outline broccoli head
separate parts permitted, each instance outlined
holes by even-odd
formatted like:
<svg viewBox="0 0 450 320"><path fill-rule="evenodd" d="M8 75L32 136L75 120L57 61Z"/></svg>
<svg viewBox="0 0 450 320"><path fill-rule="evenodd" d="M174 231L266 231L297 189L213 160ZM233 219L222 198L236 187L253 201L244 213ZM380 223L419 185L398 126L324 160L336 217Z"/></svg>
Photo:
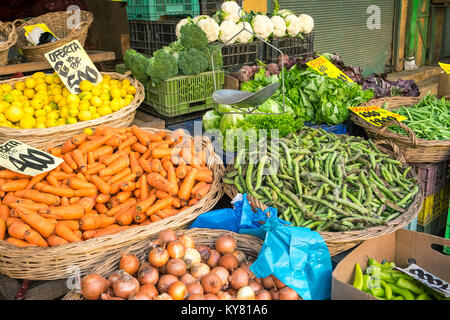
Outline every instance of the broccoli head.
<svg viewBox="0 0 450 320"><path fill-rule="evenodd" d="M178 62L181 73L185 75L191 75L201 73L207 71L209 67L209 63L208 59L205 54L201 51L193 48L180 52Z"/></svg>
<svg viewBox="0 0 450 320"><path fill-rule="evenodd" d="M131 71L133 76L142 83L144 83L148 80L148 76L146 73L150 60L142 54L132 49L130 49L125 52L124 59L125 65L127 69Z"/></svg>
<svg viewBox="0 0 450 320"><path fill-rule="evenodd" d="M154 52L154 53L146 70L146 72L150 78L153 84L158 84L163 81L178 75L178 61L176 57L163 49Z"/></svg>
<svg viewBox="0 0 450 320"><path fill-rule="evenodd" d="M180 32L180 41L181 45L187 49L194 48L200 50L204 50L208 44L208 40L205 32L197 25L193 23L189 23L181 27Z"/></svg>
<svg viewBox="0 0 450 320"><path fill-rule="evenodd" d="M203 51L205 54L208 60L208 66L209 64L208 70L211 71L212 69L212 62L211 57L215 58L214 59L214 70L218 70L222 69L223 65L223 60L222 51L220 47L221 46L209 44Z"/></svg>

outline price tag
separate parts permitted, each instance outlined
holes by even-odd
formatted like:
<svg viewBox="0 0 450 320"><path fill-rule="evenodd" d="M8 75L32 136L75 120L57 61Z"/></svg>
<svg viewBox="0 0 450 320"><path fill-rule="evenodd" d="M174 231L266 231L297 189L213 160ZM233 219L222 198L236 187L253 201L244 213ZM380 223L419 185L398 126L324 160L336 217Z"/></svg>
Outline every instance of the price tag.
<svg viewBox="0 0 450 320"><path fill-rule="evenodd" d="M450 297L450 287L448 282L443 280L436 276L428 272L419 266L415 264L410 264L407 268L401 269L403 268L395 267L396 269L403 272L424 284L425 285L439 292L447 297Z"/></svg>
<svg viewBox="0 0 450 320"><path fill-rule="evenodd" d="M332 78L336 78L340 79L344 81L353 83L353 80L351 79L339 69L332 63L324 57L320 55L320 57L313 60L309 62L307 62L307 65L322 74Z"/></svg>
<svg viewBox="0 0 450 320"><path fill-rule="evenodd" d="M376 126L380 127L387 122L394 120L402 121L408 118L394 113L387 110L381 108L377 106L368 106L366 107L350 107L349 109L357 115L366 121Z"/></svg>
<svg viewBox="0 0 450 320"><path fill-rule="evenodd" d="M10 140L0 146L0 166L25 175L33 176L53 170L63 162L63 159L54 156L25 144L19 141L14 140Z"/></svg>
<svg viewBox="0 0 450 320"><path fill-rule="evenodd" d="M444 71L448 74L450 74L450 64L447 64L439 62L439 64Z"/></svg>
<svg viewBox="0 0 450 320"><path fill-rule="evenodd" d="M77 39L64 45L45 54L46 58L52 67L58 74L64 84L71 93L76 94L80 93L79 85L81 81L86 80L90 81L95 85L101 82L103 79L101 74L95 66Z"/></svg>

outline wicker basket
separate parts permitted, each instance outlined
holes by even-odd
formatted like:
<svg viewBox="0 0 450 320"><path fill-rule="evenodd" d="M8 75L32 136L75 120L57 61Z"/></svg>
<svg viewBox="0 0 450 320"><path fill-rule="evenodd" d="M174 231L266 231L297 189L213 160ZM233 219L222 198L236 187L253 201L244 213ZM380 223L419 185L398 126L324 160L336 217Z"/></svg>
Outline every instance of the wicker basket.
<svg viewBox="0 0 450 320"><path fill-rule="evenodd" d="M367 122L353 113L351 113L350 118L355 124L361 126L365 131L369 138L374 140L387 139L392 139L398 145L402 152L405 159L408 163L436 163L445 161L450 159L450 139L439 141L433 141L417 138L414 132L403 123L396 120L388 122L381 127L376 126ZM416 104L421 101L421 98L413 97L391 97L387 98L374 99L360 106L368 106L375 105L381 107L388 102L388 110L393 110L401 106L411 106ZM407 135L398 134L389 130L388 126L394 124L404 129Z"/></svg>
<svg viewBox="0 0 450 320"><path fill-rule="evenodd" d="M69 29L68 24L73 13L65 11L54 12L48 13L38 17L33 18L27 21L18 20L14 21L21 24L17 29L17 47L22 50L24 55L28 61L39 61L46 60L44 54L74 40L78 40L83 47L87 36L89 28L93 21L93 14L87 11L82 10L79 12L80 16L80 24L79 28ZM57 41L36 46L33 45L26 39L24 26L35 25L33 24L45 23L52 32L59 40Z"/></svg>
<svg viewBox="0 0 450 320"><path fill-rule="evenodd" d="M264 242L260 239L249 235L239 234L226 230L212 229L194 228L187 230L179 231L177 235L186 234L192 236L197 244L212 246L218 237L224 234L228 234L237 240L237 248L245 253L247 257L255 261ZM118 268L119 261L121 256L119 252L107 258L103 263L90 270L90 272L100 274L107 277ZM128 247L124 252L134 254L143 262L148 256L148 250L150 243L157 237L152 237L136 245ZM84 300L81 294L75 289L67 293L62 299L65 300Z"/></svg>
<svg viewBox="0 0 450 320"><path fill-rule="evenodd" d="M8 64L8 57L9 49L16 44L17 38L16 28L13 22L0 22L0 41L4 41L0 45L0 66Z"/></svg>
<svg viewBox="0 0 450 320"><path fill-rule="evenodd" d="M0 273L15 278L33 280L51 280L68 278L74 270L79 271L81 275L90 272L95 265L104 261L109 256L117 253L132 245L136 248L140 246L146 247L145 241L165 229L170 228L175 230L185 227L199 215L212 209L223 196L223 189L220 181L224 171L221 159L215 154L211 142L206 138L193 138L199 142L210 156L206 165L213 171L214 181L208 194L196 204L177 214L145 226L139 226L124 230L112 235L107 235L79 242L74 242L53 247L35 247L19 248L5 241L0 241ZM156 132L161 130L150 128L142 128L150 132Z"/></svg>
<svg viewBox="0 0 450 320"><path fill-rule="evenodd" d="M145 95L145 90L142 84L134 78L128 77L129 73L124 75L116 73L110 73L102 72L103 75L108 74L113 79L122 79L127 78L133 86L137 88L134 100L127 106L117 111L105 116L93 120L85 121L73 124L40 129L18 129L6 127L0 127L0 145L13 138L34 147L46 149L50 146L61 144L71 137L82 132L87 128L95 128L101 124L113 127L127 126L133 122L135 117L136 111L140 104L144 101ZM0 81L0 84L7 83L13 84L18 81L23 81L26 77Z"/></svg>
<svg viewBox="0 0 450 320"><path fill-rule="evenodd" d="M352 248L364 241L391 233L406 226L417 217L423 206L423 191L420 186L420 191L417 193L408 209L402 214L384 226L376 226L365 229L342 232L319 232L325 241L329 250L331 257ZM392 141L387 140L375 142L380 150L396 158L396 160L401 161L405 166L409 166L404 159L399 148ZM232 199L239 193L234 185L230 185L223 183L224 192ZM267 209L266 205L250 195L247 195L249 201L254 206L263 210ZM413 169L407 174L411 177L418 177ZM228 165L227 170L233 170L233 165ZM383 147L385 144L388 148Z"/></svg>

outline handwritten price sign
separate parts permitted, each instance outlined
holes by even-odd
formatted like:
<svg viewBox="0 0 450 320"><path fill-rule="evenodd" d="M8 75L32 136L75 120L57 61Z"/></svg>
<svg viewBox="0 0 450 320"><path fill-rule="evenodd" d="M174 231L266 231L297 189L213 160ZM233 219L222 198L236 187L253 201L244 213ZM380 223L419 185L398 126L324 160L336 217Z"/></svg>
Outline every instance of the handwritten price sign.
<svg viewBox="0 0 450 320"><path fill-rule="evenodd" d="M77 39L64 45L45 54L46 58L52 67L58 74L64 84L71 93L76 94L80 93L79 85L81 81L86 80L90 81L95 85L99 83L103 80L101 73L97 69Z"/></svg>
<svg viewBox="0 0 450 320"><path fill-rule="evenodd" d="M395 268L407 274L429 287L439 292L447 297L450 297L450 288L449 283L430 273L423 269L419 266L415 264L411 264L406 268L402 269L397 267Z"/></svg>
<svg viewBox="0 0 450 320"><path fill-rule="evenodd" d="M380 127L384 124L392 120L396 120L401 121L408 119L406 117L393 113L387 110L381 108L377 106L368 106L366 107L350 107L349 109L357 115L366 121L376 126Z"/></svg>
<svg viewBox="0 0 450 320"><path fill-rule="evenodd" d="M0 166L25 175L33 176L53 170L63 162L62 158L55 157L47 153L27 145L19 141L14 140L10 140L0 146Z"/></svg>
<svg viewBox="0 0 450 320"><path fill-rule="evenodd" d="M313 60L307 63L307 65L320 73L329 77L334 78L340 79L347 82L353 82L349 77L323 56L320 56L320 57Z"/></svg>

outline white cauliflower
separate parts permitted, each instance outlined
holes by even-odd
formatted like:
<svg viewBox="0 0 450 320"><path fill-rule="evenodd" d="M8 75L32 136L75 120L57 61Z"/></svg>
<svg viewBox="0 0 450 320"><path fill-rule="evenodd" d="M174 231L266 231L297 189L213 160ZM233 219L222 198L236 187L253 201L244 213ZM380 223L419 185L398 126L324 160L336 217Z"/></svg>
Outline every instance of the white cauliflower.
<svg viewBox="0 0 450 320"><path fill-rule="evenodd" d="M274 26L274 30L273 35L276 37L282 37L286 35L286 26L285 22L283 18L279 16L273 16L272 15L271 20Z"/></svg>
<svg viewBox="0 0 450 320"><path fill-rule="evenodd" d="M252 21L252 25L254 33L265 40L269 38L272 34L274 31L274 25L269 17L265 15L256 15L253 19Z"/></svg>
<svg viewBox="0 0 450 320"><path fill-rule="evenodd" d="M219 40L223 43L232 44L236 42L237 38L235 36L240 30L236 24L236 23L230 20L225 20L220 24L219 33Z"/></svg>
<svg viewBox="0 0 450 320"><path fill-rule="evenodd" d="M223 21L232 21L235 23L239 22L240 17L239 12L242 8L234 1L226 1L222 3L221 10L219 10L219 16L222 22Z"/></svg>
<svg viewBox="0 0 450 320"><path fill-rule="evenodd" d="M294 15L291 14L291 15L286 16L285 21L287 30L287 34L292 37L294 37L298 35L300 31L301 27L300 21L298 17Z"/></svg>
<svg viewBox="0 0 450 320"><path fill-rule="evenodd" d="M185 19L180 20L176 26L176 30L175 30L177 38L179 39L181 35L180 33L181 27L185 25L189 22L188 18L183 18Z"/></svg>
<svg viewBox="0 0 450 320"><path fill-rule="evenodd" d="M283 18L285 18L289 15L293 15L294 13L294 12L288 9L282 9L277 12L277 15Z"/></svg>
<svg viewBox="0 0 450 320"><path fill-rule="evenodd" d="M219 36L219 30L220 28L216 21L210 17L206 16L206 18L199 19L197 23L198 26L205 32L208 39L208 42L213 42L218 40Z"/></svg>
<svg viewBox="0 0 450 320"><path fill-rule="evenodd" d="M240 32L237 38L236 42L241 43L247 43L251 41L253 37L253 33L251 33L252 29L251 24L247 22L240 22L237 24L238 30L242 32ZM245 30L241 31L242 30L244 27L245 24Z"/></svg>
<svg viewBox="0 0 450 320"><path fill-rule="evenodd" d="M314 27L314 19L310 16L306 14L302 14L299 16L300 24L300 32L304 34L310 34Z"/></svg>
<svg viewBox="0 0 450 320"><path fill-rule="evenodd" d="M195 23L199 23L197 22L199 21L210 17L207 15L200 15L195 17L192 19Z"/></svg>

